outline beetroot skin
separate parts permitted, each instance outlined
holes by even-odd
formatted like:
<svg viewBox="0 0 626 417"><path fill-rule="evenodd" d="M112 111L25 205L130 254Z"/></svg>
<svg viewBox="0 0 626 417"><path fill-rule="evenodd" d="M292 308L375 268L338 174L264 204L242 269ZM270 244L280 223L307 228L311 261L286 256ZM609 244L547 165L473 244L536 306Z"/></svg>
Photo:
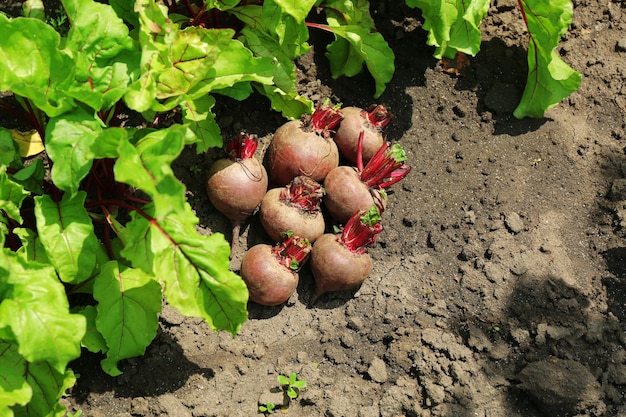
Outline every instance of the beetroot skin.
<svg viewBox="0 0 626 417"><path fill-rule="evenodd" d="M361 132L359 139L358 159L356 168L341 166L334 169L327 175L324 184L326 192L324 203L329 213L334 220L340 223L345 222L354 213L361 210L366 210L374 203L381 214L384 211L387 199L385 189L403 179L412 169L405 164L406 154L399 144L384 143L364 168L361 156L362 144L365 133Z"/></svg>
<svg viewBox="0 0 626 417"><path fill-rule="evenodd" d="M233 224L241 223L251 215L259 205L268 188L268 177L264 167L256 158L235 161L230 159L221 159L212 164L207 175L207 191L210 200L217 210L230 219Z"/></svg>
<svg viewBox="0 0 626 417"><path fill-rule="evenodd" d="M249 295L249 300L262 305L271 306L280 305L289 299L297 287L299 280L298 272L308 258L312 248L310 242L306 239L289 234L284 241L273 246L262 244L255 245L246 252L242 260L240 275L248 287Z"/></svg>
<svg viewBox="0 0 626 417"><path fill-rule="evenodd" d="M372 270L372 261L366 250L376 241L378 234L382 231L381 218L377 208L373 206L366 212L358 212L351 216L342 231L338 234L324 234L314 243L310 258L310 266L315 282L315 291L312 302L316 301L319 296L327 292L354 289L367 279Z"/></svg>
<svg viewBox="0 0 626 417"><path fill-rule="evenodd" d="M275 241L281 241L283 232L290 231L295 235L306 238L312 243L325 232L325 221L320 208L324 190L320 184L308 177L298 175L288 186L269 190L261 202L259 217L261 224L270 237Z"/></svg>
<svg viewBox="0 0 626 417"><path fill-rule="evenodd" d="M337 236L333 234L323 234L314 244L310 259L310 267L316 282L316 295L320 295L327 292L353 289L359 285L370 275L373 265L371 258L368 253L355 253L350 251L346 246L342 244Z"/></svg>
<svg viewBox="0 0 626 417"><path fill-rule="evenodd" d="M393 118L393 114L386 109L383 105L374 105L365 110L357 107L346 107L342 109L343 118L334 136L334 140L336 143L342 156L348 161L353 164L357 164L357 156L358 140L360 132L364 131L363 148L363 162L367 163L384 143L383 128L387 126Z"/></svg>
<svg viewBox="0 0 626 417"><path fill-rule="evenodd" d="M248 287L249 295L249 300L262 305L271 306L279 305L287 301L296 289L299 281L299 274L284 267L272 254L272 246L264 244L259 244L254 246L244 253L240 274Z"/></svg>
<svg viewBox="0 0 626 417"><path fill-rule="evenodd" d="M317 107L311 116L305 115L302 120L296 120L288 122L278 128L273 137L267 150L266 155L270 178L273 184L280 186L288 184L294 177L302 175L308 176L321 183L330 170L338 166L339 162L339 152L337 146L331 137L331 132L339 123L342 117L339 109L325 104Z"/></svg>
<svg viewBox="0 0 626 417"><path fill-rule="evenodd" d="M206 187L208 196L214 207L231 221L233 227L232 231L231 254L236 249L241 225L258 207L268 188L268 175L262 163L253 157L258 145L258 138L254 135L249 135L242 133L237 137L232 139L226 146L227 157L219 159L212 164L207 173Z"/></svg>
<svg viewBox="0 0 626 417"><path fill-rule="evenodd" d="M386 193L371 189L363 183L356 168L345 166L339 166L331 171L326 178L324 184L327 194L323 201L326 208L333 219L337 222L343 224L355 213L361 211L366 210L373 205L377 205L380 211L383 212L387 201Z"/></svg>

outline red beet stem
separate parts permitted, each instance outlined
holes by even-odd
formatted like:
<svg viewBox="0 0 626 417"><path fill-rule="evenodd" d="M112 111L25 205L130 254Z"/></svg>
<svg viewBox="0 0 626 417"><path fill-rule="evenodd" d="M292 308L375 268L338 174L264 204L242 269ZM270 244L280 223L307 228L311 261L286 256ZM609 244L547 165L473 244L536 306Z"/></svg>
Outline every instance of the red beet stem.
<svg viewBox="0 0 626 417"><path fill-rule="evenodd" d="M298 271L306 260L308 259L312 246L308 239L296 236L287 231L285 240L277 244L272 248L272 252L276 257L281 265L292 271Z"/></svg>
<svg viewBox="0 0 626 417"><path fill-rule="evenodd" d="M374 244L379 234L382 230L381 219L379 212L376 206L372 206L367 212L357 212L348 220L340 236L340 240L347 249L354 253L360 254L365 253L366 249Z"/></svg>
<svg viewBox="0 0 626 417"><path fill-rule="evenodd" d="M394 114L390 111L383 105L370 105L367 109L363 110L362 115L363 118L367 119L370 124L378 129L382 130L384 128L393 120Z"/></svg>
<svg viewBox="0 0 626 417"><path fill-rule="evenodd" d="M326 137L330 135L330 132L336 128L342 120L343 116L340 109L340 105L331 106L329 103L322 103L317 106L312 115L307 115L303 116L303 127L306 129L312 129L313 131Z"/></svg>
<svg viewBox="0 0 626 417"><path fill-rule="evenodd" d="M358 172L362 172L364 167L363 166L363 144L365 132L364 130L361 130L358 140L357 145L357 166Z"/></svg>
<svg viewBox="0 0 626 417"><path fill-rule="evenodd" d="M360 178L364 184L371 188L386 188L398 182L408 175L412 168L405 164L406 155L402 147L398 144L391 145L391 142L385 142L378 150L364 168L360 170ZM359 142L362 142L362 136L359 136Z"/></svg>
<svg viewBox="0 0 626 417"><path fill-rule="evenodd" d="M316 212L320 210L321 201L325 193L324 189L320 184L309 177L305 176L297 176L291 181L289 185L282 189L279 196L281 202L289 206L294 206L306 212Z"/></svg>
<svg viewBox="0 0 626 417"><path fill-rule="evenodd" d="M231 159L237 161L252 158L258 146L258 139L257 135L249 134L242 132L240 134L229 141L226 147L226 151Z"/></svg>

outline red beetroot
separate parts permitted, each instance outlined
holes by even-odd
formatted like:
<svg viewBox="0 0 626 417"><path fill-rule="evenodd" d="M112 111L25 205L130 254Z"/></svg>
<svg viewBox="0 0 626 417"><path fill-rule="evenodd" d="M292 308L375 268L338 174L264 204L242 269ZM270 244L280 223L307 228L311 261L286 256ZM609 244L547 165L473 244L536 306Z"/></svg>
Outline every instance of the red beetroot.
<svg viewBox="0 0 626 417"><path fill-rule="evenodd" d="M262 305L273 306L286 302L294 292L297 287L299 280L298 271L309 257L311 250L311 244L307 239L288 234L287 238L282 242L272 246L265 244L258 244L249 249L244 255L242 262L240 274L249 289L249 300Z"/></svg>
<svg viewBox="0 0 626 417"><path fill-rule="evenodd" d="M399 144L392 145L388 142L384 143L364 168L361 156L361 145L364 134L359 135L359 145L357 167L340 166L332 170L327 176L324 182L326 193L324 203L329 213L336 222L344 224L355 212L366 210L374 204L382 214L384 210L387 198L385 189L404 178L410 172L411 168L405 164L406 154Z"/></svg>
<svg viewBox="0 0 626 417"><path fill-rule="evenodd" d="M292 231L294 235L306 238L312 243L325 232L325 222L320 208L324 190L321 185L309 177L303 176L297 176L287 186L269 190L263 199L259 211L259 216L262 226L273 240L280 241L282 234L286 231Z"/></svg>
<svg viewBox="0 0 626 417"><path fill-rule="evenodd" d="M338 166L339 160L339 154L337 146L331 137L331 132L340 122L342 118L341 112L338 106L332 106L328 104L322 104L317 106L312 115L305 115L302 119L288 122L277 129L266 152L270 178L273 183L280 186L288 184L294 177L302 175L308 176L317 181L322 182L329 171Z"/></svg>
<svg viewBox="0 0 626 417"><path fill-rule="evenodd" d="M360 132L364 132L363 147L363 160L366 164L384 143L383 129L391 122L394 116L384 105L372 105L366 109L362 109L357 107L346 107L342 109L343 118L334 136L334 140L338 147L340 152L346 160L354 164L357 164L358 143Z"/></svg>
<svg viewBox="0 0 626 417"><path fill-rule="evenodd" d="M258 138L254 135L250 135L243 133L229 141L226 147L227 157L219 159L212 164L207 174L207 192L210 200L214 207L231 221L233 226L233 236L231 246L231 252L235 250L239 235L240 226L258 207L268 188L268 175L262 163L253 156L258 146Z"/></svg>
<svg viewBox="0 0 626 417"><path fill-rule="evenodd" d="M372 206L368 212L356 212L348 221L340 234L324 234L316 241L311 252L310 263L311 270L315 280L316 287L312 302L316 301L319 296L327 292L353 289L359 286L370 275L372 268L372 260L365 250L376 241L378 234L382 231L381 218L376 207Z"/></svg>

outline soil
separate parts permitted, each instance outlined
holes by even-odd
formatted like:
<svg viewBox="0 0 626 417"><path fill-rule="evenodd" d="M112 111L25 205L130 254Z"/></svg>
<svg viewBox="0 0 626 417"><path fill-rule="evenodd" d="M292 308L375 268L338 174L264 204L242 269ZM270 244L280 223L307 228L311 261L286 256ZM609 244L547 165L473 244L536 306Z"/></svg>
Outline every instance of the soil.
<svg viewBox="0 0 626 417"><path fill-rule="evenodd" d="M71 366L81 376L65 400L69 409L90 417L167 416L253 416L261 403L288 404L277 383L277 375L294 372L308 384L288 406L287 415L319 417L626 416L626 230L626 4L620 1L574 0L574 21L558 47L558 54L584 76L580 89L539 119L518 120L511 116L525 86L527 34L515 0L494 1L481 28L484 37L481 50L461 77L444 73L427 43L419 13L391 0L372 1L373 16L396 55L396 74L378 103L389 104L397 117L387 130L388 140L402 144L414 169L404 181L393 186L380 240L369 252L375 261L374 271L358 290L327 294L310 307L313 285L309 271L304 267L297 293L282 307L249 306L250 317L236 338L224 332L214 333L199 319L184 317L165 304L158 334L144 356L121 363L122 376L110 378L99 367L100 357L87 353ZM373 104L373 80L366 72L353 78L331 79L324 53L326 34L312 33L312 50L298 62L299 90L316 102L328 98L345 106ZM265 144L284 119L270 111L266 99L257 96L240 103L220 98L216 117L226 138L243 129L261 136ZM203 172L211 159L188 148L175 165L177 174L188 188L189 199L201 221L201 232L230 234L229 222L212 208L205 193ZM242 230L240 248L268 241L254 217ZM237 271L242 252L234 253L233 269Z"/></svg>

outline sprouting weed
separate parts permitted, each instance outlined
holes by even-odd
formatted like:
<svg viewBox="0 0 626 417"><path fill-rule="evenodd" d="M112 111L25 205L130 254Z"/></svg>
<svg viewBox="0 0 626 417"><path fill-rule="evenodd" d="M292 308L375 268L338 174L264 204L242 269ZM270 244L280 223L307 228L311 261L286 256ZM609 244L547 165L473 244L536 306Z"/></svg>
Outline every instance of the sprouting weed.
<svg viewBox="0 0 626 417"><path fill-rule="evenodd" d="M294 371L288 377L282 374L278 376L278 381L282 388L290 399L294 399L298 397L299 390L304 389L307 385L306 381L297 379L297 375Z"/></svg>
<svg viewBox="0 0 626 417"><path fill-rule="evenodd" d="M276 406L276 405L270 402L267 403L259 406L259 411L265 414L273 414L275 410Z"/></svg>

